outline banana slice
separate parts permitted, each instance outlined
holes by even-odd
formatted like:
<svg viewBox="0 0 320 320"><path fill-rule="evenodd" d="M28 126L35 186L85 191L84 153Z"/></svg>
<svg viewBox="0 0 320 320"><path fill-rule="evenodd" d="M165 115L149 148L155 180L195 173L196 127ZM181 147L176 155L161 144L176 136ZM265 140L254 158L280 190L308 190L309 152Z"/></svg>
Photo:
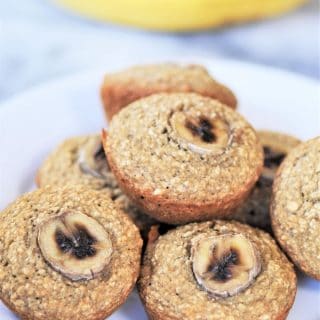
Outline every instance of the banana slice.
<svg viewBox="0 0 320 320"><path fill-rule="evenodd" d="M195 117L193 116L189 116L183 112L175 112L171 117L170 122L173 129L177 132L179 136L188 142L188 147L193 151L201 154L211 152L222 152L224 148L228 145L229 139L229 127L227 123L220 118L216 117L217 118L210 119L204 116Z"/></svg>
<svg viewBox="0 0 320 320"><path fill-rule="evenodd" d="M227 234L223 235L206 237L201 235L192 240L191 256L193 272L198 284L202 287L214 297L226 297L235 295L242 291L252 284L255 278L261 272L261 266L260 257L254 245L244 236L240 234Z"/></svg>
<svg viewBox="0 0 320 320"><path fill-rule="evenodd" d="M264 154L264 166L262 174L262 176L265 180L269 180L271 185L272 185L277 169L280 165L284 158L285 158L286 154L280 151L278 151L273 148L271 148L267 146L263 146Z"/></svg>
<svg viewBox="0 0 320 320"><path fill-rule="evenodd" d="M79 166L82 172L84 173L100 179L105 179L108 175L109 172L108 165L104 150L101 142L98 138L97 141L88 142L79 152L78 159Z"/></svg>
<svg viewBox="0 0 320 320"><path fill-rule="evenodd" d="M285 153L281 152L267 146L263 146L264 156L264 167L269 168L277 169L285 157L286 155Z"/></svg>
<svg viewBox="0 0 320 320"><path fill-rule="evenodd" d="M66 277L73 281L94 279L108 265L111 259L112 251L112 243L109 235L103 227L94 219L82 213L64 213L45 222L40 227L38 233L38 245L44 259L52 268Z"/></svg>

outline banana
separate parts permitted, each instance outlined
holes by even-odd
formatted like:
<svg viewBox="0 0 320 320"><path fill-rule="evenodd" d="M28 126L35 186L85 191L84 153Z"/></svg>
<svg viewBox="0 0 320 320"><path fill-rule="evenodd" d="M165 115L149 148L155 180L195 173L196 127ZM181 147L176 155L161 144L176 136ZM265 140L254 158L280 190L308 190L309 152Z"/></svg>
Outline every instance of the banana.
<svg viewBox="0 0 320 320"><path fill-rule="evenodd" d="M96 178L103 179L107 178L110 173L107 161L102 144L99 138L89 143L85 144L85 147L79 150L78 159L78 163L80 168L83 173L88 174Z"/></svg>
<svg viewBox="0 0 320 320"><path fill-rule="evenodd" d="M212 297L226 297L235 295L242 291L251 285L261 270L261 266L260 255L252 242L241 234L225 234L216 236L207 236L199 235L192 240L191 255L192 267L194 275L199 285L209 293Z"/></svg>
<svg viewBox="0 0 320 320"><path fill-rule="evenodd" d="M187 31L218 27L224 25L244 22L278 15L287 11L292 10L306 2L306 0L270 0L266 1L252 0L247 0L245 3L240 0L143 0L89 0L53 0L57 3L62 6L78 12L86 16L100 20L105 20L122 24L136 26L149 29L167 31Z"/></svg>
<svg viewBox="0 0 320 320"><path fill-rule="evenodd" d="M101 273L107 266L111 259L113 249L111 239L109 235L99 222L94 219L82 213L74 212L67 212L46 221L39 227L37 241L42 255L45 260L53 269L72 281L87 280L93 279Z"/></svg>
<svg viewBox="0 0 320 320"><path fill-rule="evenodd" d="M262 176L266 179L270 179L268 180L273 181L275 176L276 171L285 157L285 153L278 151L267 146L263 146L264 154L264 166Z"/></svg>
<svg viewBox="0 0 320 320"><path fill-rule="evenodd" d="M195 117L187 114L181 111L182 112L175 112L171 117L169 121L171 126L181 138L185 140L190 150L202 154L210 152L220 153L228 145L229 137L229 128L226 122L217 117L212 119L210 119L204 116L199 116Z"/></svg>

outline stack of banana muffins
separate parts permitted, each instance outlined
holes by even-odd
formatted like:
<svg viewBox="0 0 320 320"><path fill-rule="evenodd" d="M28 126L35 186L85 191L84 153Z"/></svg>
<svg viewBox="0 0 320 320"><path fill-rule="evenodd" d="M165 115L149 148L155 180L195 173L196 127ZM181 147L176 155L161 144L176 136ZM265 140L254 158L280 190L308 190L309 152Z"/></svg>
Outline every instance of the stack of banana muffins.
<svg viewBox="0 0 320 320"><path fill-rule="evenodd" d="M295 299L297 284L295 266L310 277L320 280L320 136L305 142L286 134L268 131L257 131L236 111L237 101L231 90L212 78L204 67L196 65L159 64L133 67L118 73L106 75L101 88L102 101L109 127L93 135L67 138L50 154L39 169L36 178L39 189L21 196L0 214L0 299L22 319L47 320L103 320L124 303L136 284L141 300L150 319L179 320L258 319L262 320L285 319Z"/></svg>

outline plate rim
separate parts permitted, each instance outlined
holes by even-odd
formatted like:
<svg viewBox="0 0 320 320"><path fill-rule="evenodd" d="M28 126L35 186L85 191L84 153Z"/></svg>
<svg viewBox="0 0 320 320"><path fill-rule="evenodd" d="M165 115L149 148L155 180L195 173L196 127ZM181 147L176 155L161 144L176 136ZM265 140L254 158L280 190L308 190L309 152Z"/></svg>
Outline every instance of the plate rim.
<svg viewBox="0 0 320 320"><path fill-rule="evenodd" d="M26 99L33 99L40 94L42 95L45 91L52 90L57 87L62 87L67 83L69 86L73 81L78 82L86 78L90 79L101 75L101 82L103 76L107 71L108 69L105 64L99 67L92 67L77 71L53 78L45 82L30 87L20 92L15 94L4 101L0 103L0 118L14 112L22 107ZM208 58L196 56L194 57L187 57L184 59L169 59L178 63L198 63L206 65L211 66L221 63L230 66L235 65L241 68L248 68L259 73L266 72L276 77L278 76L282 78L289 77L299 82L302 81L307 86L312 88L312 92L318 93L316 99L320 100L320 82L314 79L289 71L254 63L250 63L237 60L221 58ZM159 60L155 59L147 62L169 61L163 59Z"/></svg>

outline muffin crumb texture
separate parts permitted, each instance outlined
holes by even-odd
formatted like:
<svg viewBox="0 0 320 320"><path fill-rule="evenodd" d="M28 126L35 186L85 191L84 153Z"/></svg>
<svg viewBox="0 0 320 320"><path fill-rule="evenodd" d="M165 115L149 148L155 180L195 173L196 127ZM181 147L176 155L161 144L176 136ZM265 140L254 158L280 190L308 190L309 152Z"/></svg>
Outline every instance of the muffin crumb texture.
<svg viewBox="0 0 320 320"><path fill-rule="evenodd" d="M235 222L216 221L216 222L195 223L180 227L160 237L153 243L149 245L144 260L138 285L141 297L148 313L152 319L220 319L285 319L287 314L293 303L296 290L296 276L292 265L278 248L274 240L266 232ZM225 234L232 233L245 235L258 249L261 259L261 271L247 289L235 295L225 298L213 298L199 286L192 271L192 264L190 250L192 239L201 235L210 237Z"/></svg>
<svg viewBox="0 0 320 320"><path fill-rule="evenodd" d="M272 226L277 239L283 248L298 267L307 274L317 279L320 279L320 185L320 136L301 144L290 153L281 166L276 178L273 190L273 195L271 211Z"/></svg>
<svg viewBox="0 0 320 320"><path fill-rule="evenodd" d="M142 242L137 229L127 216L114 206L111 200L101 192L89 190L84 187L73 187L58 188L47 187L22 196L4 210L0 216L0 231L1 235L0 248L0 296L6 305L24 319L44 320L53 319L67 320L72 319L103 319L110 314L125 301L132 289L139 273L140 257ZM84 214L97 221L109 236L113 247L111 259L104 270L91 280L73 281L53 269L44 259L37 242L38 228L47 220L64 212L75 212Z"/></svg>
<svg viewBox="0 0 320 320"><path fill-rule="evenodd" d="M223 105L217 101L194 94L159 94L142 99L130 105L114 117L110 125L109 132L104 142L109 164L121 187L135 204L159 220L169 223L180 223L194 220L211 218L211 213L224 215L243 201L258 178L262 168L262 149L255 131L239 114ZM181 135L181 124L185 125L189 119L197 129ZM208 131L215 137L213 142L204 141ZM184 216L175 217L175 212L184 211ZM197 216L200 210L204 211ZM188 212L192 212L188 218Z"/></svg>
<svg viewBox="0 0 320 320"><path fill-rule="evenodd" d="M192 92L218 100L234 109L237 107L237 101L235 96L231 90L211 77L207 70L203 66L197 65L181 65L170 63L163 64L135 66L122 71L106 75L101 88L101 97L107 117L109 120L124 107L137 100L157 93L171 93L176 92L185 93Z"/></svg>

